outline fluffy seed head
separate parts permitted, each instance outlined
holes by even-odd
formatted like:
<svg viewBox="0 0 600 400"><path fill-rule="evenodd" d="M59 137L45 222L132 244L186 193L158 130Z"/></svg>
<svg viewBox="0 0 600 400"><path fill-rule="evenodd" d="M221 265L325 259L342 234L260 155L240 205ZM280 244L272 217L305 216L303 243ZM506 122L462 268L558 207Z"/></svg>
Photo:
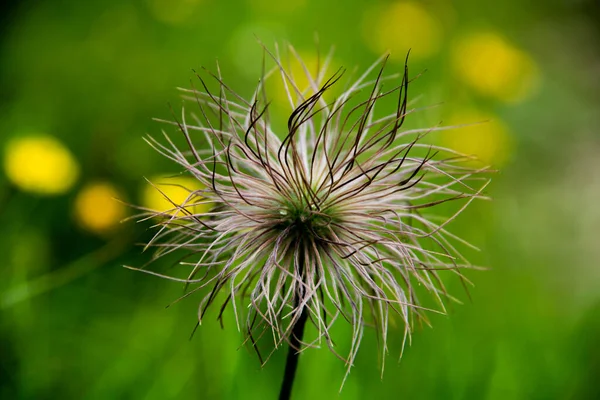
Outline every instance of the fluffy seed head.
<svg viewBox="0 0 600 400"><path fill-rule="evenodd" d="M481 175L483 169L475 170L464 163L469 157L422 142L425 135L448 127L402 128L406 118L418 110L408 99L409 78L407 65L400 74L383 77L386 56L375 63L361 75L346 82L336 96L329 96L334 85L342 86L343 69L326 76L332 54L322 60L315 75L311 73L291 46L288 53L301 65L308 87L298 87L297 80L285 65L278 49L273 54L265 49L266 58L274 60L274 69L264 73L251 100L238 95L223 81L218 65L215 73L204 71L190 89L181 89L194 112L183 111L168 122L186 141L183 149L165 132L163 140L146 138L155 149L181 166L183 172L197 179L204 189L190 191L184 204L173 203L173 209L161 212L146 210L147 217L159 217L158 231L147 246L158 246L156 257L183 251L177 265L186 275L173 276L142 269L146 272L184 283L188 290L183 298L200 291L199 321L213 303L220 301L220 320L226 307L232 306L239 329L243 330L252 344L267 333L277 347L290 340L291 331L304 314L315 327L316 335L303 342L300 349L325 344L351 367L359 347L365 326L374 326L380 336L381 350L386 353L389 321L401 325L406 339L415 321L426 317L416 293L430 291L442 312L448 295L441 280L442 271L462 277L461 268L471 267L454 246L461 241L446 230L446 225L477 197L488 182ZM266 81L280 79L292 109L284 129L278 129L271 122ZM351 346L340 355L330 332L333 324L348 322L352 329ZM430 208L446 201L464 199L453 215L443 220L428 212ZM375 107L385 98L392 98L396 109L388 115L376 116ZM217 83L215 91L203 75Z"/></svg>

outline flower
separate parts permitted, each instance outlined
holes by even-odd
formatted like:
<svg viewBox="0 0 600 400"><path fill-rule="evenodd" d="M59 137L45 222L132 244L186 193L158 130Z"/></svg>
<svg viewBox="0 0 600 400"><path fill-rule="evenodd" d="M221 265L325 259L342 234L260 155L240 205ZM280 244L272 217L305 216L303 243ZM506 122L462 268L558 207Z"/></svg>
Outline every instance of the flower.
<svg viewBox="0 0 600 400"><path fill-rule="evenodd" d="M447 120L450 124L460 124L465 121L476 122L480 122L461 127L445 134L441 139L442 146L448 147L464 154L471 154L477 157L473 164L481 162L492 164L495 166L502 166L509 160L513 149L513 135L508 126L500 117L468 106L463 105L454 113L449 116Z"/></svg>
<svg viewBox="0 0 600 400"><path fill-rule="evenodd" d="M364 13L363 24L363 37L366 45L378 53L389 50L391 59L399 62L403 62L403 54L411 48L411 55L419 60L429 58L438 53L444 38L443 26L439 20L422 2L406 1L396 1L380 5L375 2L373 7Z"/></svg>
<svg viewBox="0 0 600 400"><path fill-rule="evenodd" d="M500 35L494 32L481 32L469 34L458 39L452 48L451 55L452 66L458 78L480 94L496 98L509 103L515 103L523 100L535 92L540 76L538 67L529 54L517 48Z"/></svg>
<svg viewBox="0 0 600 400"><path fill-rule="evenodd" d="M124 205L116 199L123 198L120 190L111 183L106 181L100 181L86 184L78 193L75 199L74 206L74 214L77 221L82 228L90 232L101 236L108 235L116 230L120 221L126 216L126 210Z"/></svg>
<svg viewBox="0 0 600 400"><path fill-rule="evenodd" d="M446 230L446 226L474 199L479 197L487 182L483 171L464 164L470 157L422 142L424 136L433 131L442 131L450 127L402 128L406 118L418 111L408 100L409 77L407 64L402 74L383 77L386 56L376 62L329 104L322 95L342 79L344 69L325 77L331 56L321 61L317 75L303 68L310 87L301 91L279 56L266 50L276 65L262 77L251 100L246 100L224 83L218 68L216 74L206 71L219 88L212 92L205 78L198 74L200 88L183 89L185 99L195 106L196 112L183 111L172 121L162 121L177 131L186 148L182 148L165 132L164 142L148 136L147 142L198 181L203 189L188 189L184 201L171 201L173 213L147 211L146 218L162 216L158 231L147 246L159 246L158 257L177 252L183 253L178 265L188 271L183 275L168 275L145 269L140 270L186 284L188 291L183 297L204 290L199 307L200 322L222 292L220 319L227 306L232 306L239 329L243 329L253 344L267 331L273 339L276 348L287 342L298 351L323 344L346 361L349 370L358 351L365 326L374 325L380 335L382 351L386 353L388 324L394 318L404 325L405 341L415 320L425 319L428 308L417 299L417 291L428 290L444 312L444 299L451 299L440 277L444 270L463 278L460 269L471 267L455 246L456 242L466 243ZM281 78L292 110L284 133L271 123L265 80ZM331 335L332 326L344 319L352 326L352 342L347 354L342 357ZM430 207L457 199L465 199L451 216L443 220L425 213ZM378 118L373 114L376 103L394 102L395 112ZM306 321L316 326L316 337L304 340L301 335ZM194 212L189 209L206 203L212 206L203 212ZM383 82L397 82L395 87L383 90ZM293 48L289 52L304 65ZM205 148L197 144L202 138L207 142Z"/></svg>
<svg viewBox="0 0 600 400"><path fill-rule="evenodd" d="M142 199L142 203L146 208L161 213L169 214L182 212L178 209L173 207L174 203L180 205L184 203L189 195L190 191L198 190L202 187L197 180L191 177L184 177L180 176L174 177L167 177L160 176L149 179L149 183L145 185L141 194ZM210 204L203 204L190 207L189 211L193 212L206 211L210 206Z"/></svg>
<svg viewBox="0 0 600 400"><path fill-rule="evenodd" d="M21 190L40 195L60 195L69 191L76 182L80 172L79 164L70 151L55 137L48 135L33 135L13 138L6 144L4 164L6 174L10 181Z"/></svg>

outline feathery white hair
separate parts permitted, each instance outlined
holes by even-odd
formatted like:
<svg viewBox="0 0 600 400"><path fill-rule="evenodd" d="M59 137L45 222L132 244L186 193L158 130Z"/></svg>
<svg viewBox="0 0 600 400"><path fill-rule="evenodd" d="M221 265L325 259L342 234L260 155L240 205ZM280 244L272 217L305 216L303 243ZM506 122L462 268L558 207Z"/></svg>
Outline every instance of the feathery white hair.
<svg viewBox="0 0 600 400"><path fill-rule="evenodd" d="M421 142L423 135L450 127L432 127L403 130L404 119L417 110L408 102L409 77L407 64L401 74L383 77L386 56L378 60L330 103L323 95L343 77L342 68L329 77L325 75L331 61L331 53L325 58L314 76L290 45L290 54L301 65L308 87L299 87L292 73L283 64L280 53L265 51L276 66L262 77L251 100L247 101L224 84L218 65L216 74L205 72L218 83L218 93L211 93L204 79L198 74L201 89L183 89L185 99L194 105L196 112L182 111L180 118L165 122L176 126L188 144L183 151L165 133L164 140L146 139L156 150L178 164L204 187L200 190L189 190L188 199L168 212L148 211L147 216L162 217L158 231L148 245L159 247L156 257L183 250L185 259L177 263L191 269L185 279L143 271L185 283L190 288L184 297L205 288L199 308L199 320L221 292L226 293L219 319L229 303L233 308L239 329L243 329L253 344L266 332L270 332L276 348L286 342L298 350L324 343L351 368L366 325L373 325L380 335L381 351L387 352L388 321L395 314L403 324L405 341L416 318L426 318L415 291L417 285L429 291L439 303L439 312L445 312L444 300L450 298L439 275L444 269L465 279L459 270L472 267L453 245L463 241L447 231L446 226L488 185L482 169L474 169L466 162L471 157ZM292 109L285 133L275 131L270 122L265 81L280 78ZM339 355L329 330L341 317L352 326L351 346L345 358ZM421 211L456 198L466 200L454 215L442 220ZM392 114L375 118L374 106L385 97L394 97L398 105ZM317 336L304 342L299 337L307 320L316 327ZM202 150L195 145L203 136L209 145ZM383 81L399 82L384 92Z"/></svg>

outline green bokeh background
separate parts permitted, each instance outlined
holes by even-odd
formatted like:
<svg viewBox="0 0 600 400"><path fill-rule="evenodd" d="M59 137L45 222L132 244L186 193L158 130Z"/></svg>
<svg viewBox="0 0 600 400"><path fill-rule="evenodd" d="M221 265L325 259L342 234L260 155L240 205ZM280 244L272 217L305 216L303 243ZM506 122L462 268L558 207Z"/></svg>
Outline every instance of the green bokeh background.
<svg viewBox="0 0 600 400"><path fill-rule="evenodd" d="M161 131L151 117L170 117L167 102L179 105L178 86L189 86L193 68L212 66L217 58L229 85L248 97L259 76L261 51L253 35L268 43L289 43L306 52L314 49L316 31L324 48L335 45L338 65L368 67L379 55L372 50L365 14L391 3L350 0L274 2L268 0L94 1L29 0L3 5L0 44L0 146L12 138L33 133L53 134L71 150L83 170L77 184L63 196L40 196L21 191L0 173L0 399L274 399L279 388L286 352L277 352L263 369L252 352L243 346L230 314L224 330L210 317L189 341L196 319L197 297L164 308L181 294L180 286L121 267L142 264L150 257L134 244L148 239L149 224L126 223L112 236L98 237L79 228L72 213L74 198L84 183L100 179L117 184L132 202L138 202L144 177L176 170L142 141L142 135ZM392 348L381 380L375 334L368 333L342 392L338 392L346 367L325 349L308 351L302 356L294 394L297 399L600 399L600 149L599 117L600 10L595 2L505 0L500 2L434 0L421 3L444 24L439 52L411 63L412 71L429 70L416 87L427 103L446 103L433 112L433 121L468 102L501 119L508 126L513 146L488 190L494 201L473 205L451 228L483 250L470 256L475 264L490 266L490 271L466 273L475 284L464 304L452 306L448 316L431 315L432 327L417 328L399 364L397 360L402 329L391 327ZM519 103L507 103L475 93L457 81L449 64L451 43L465 31L493 30L530 55L539 70L539 85L535 93ZM460 284L450 283L450 290L461 293Z"/></svg>

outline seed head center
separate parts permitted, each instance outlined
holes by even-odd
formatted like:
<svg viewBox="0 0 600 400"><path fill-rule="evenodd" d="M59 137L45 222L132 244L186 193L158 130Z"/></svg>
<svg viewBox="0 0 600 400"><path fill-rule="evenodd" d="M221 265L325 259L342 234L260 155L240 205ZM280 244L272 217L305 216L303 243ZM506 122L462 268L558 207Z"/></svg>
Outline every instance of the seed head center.
<svg viewBox="0 0 600 400"><path fill-rule="evenodd" d="M311 236L314 238L324 238L330 236L330 225L333 220L331 216L320 211L313 206L304 204L297 204L287 203L279 212L280 227L284 229L289 229L297 235L303 237Z"/></svg>

